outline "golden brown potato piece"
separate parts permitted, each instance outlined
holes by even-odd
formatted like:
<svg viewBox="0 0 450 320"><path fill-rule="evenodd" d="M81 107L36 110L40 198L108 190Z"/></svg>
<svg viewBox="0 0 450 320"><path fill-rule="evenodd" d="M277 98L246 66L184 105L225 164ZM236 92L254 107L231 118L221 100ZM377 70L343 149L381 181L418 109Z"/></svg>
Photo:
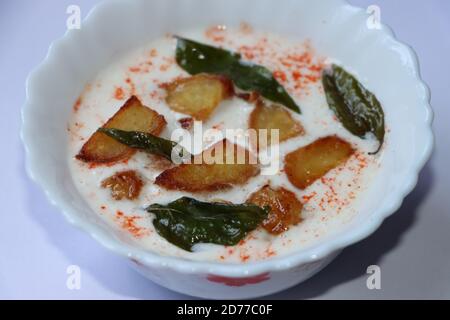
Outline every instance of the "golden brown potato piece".
<svg viewBox="0 0 450 320"><path fill-rule="evenodd" d="M309 145L299 149L289 154L285 158L285 165L284 169L290 182L297 187L301 189L304 189L323 176L328 172L346 162L353 154L354 150L349 143L335 136L330 136L318 140Z"/></svg>
<svg viewBox="0 0 450 320"><path fill-rule="evenodd" d="M257 146L257 150L265 148L270 145L272 140L271 129L279 129L279 141L280 143L291 138L304 134L304 129L300 123L294 120L288 110L280 105L272 104L267 104L260 100L259 100L255 108L252 112L249 119L249 128L256 129L258 138L254 142ZM267 143L263 140L259 141L259 129L267 129Z"/></svg>
<svg viewBox="0 0 450 320"><path fill-rule="evenodd" d="M153 110L143 105L136 96L132 96L120 109L113 117L109 119L103 127L119 129L129 131L140 131L150 133L155 135L159 135L166 125L164 117ZM103 133L95 132L83 146L76 158L85 162L108 163L127 159L136 151L125 145L120 143Z"/></svg>
<svg viewBox="0 0 450 320"><path fill-rule="evenodd" d="M201 154L195 157L195 162L188 164L182 164L178 166L164 171L157 177L155 183L169 190L180 190L194 192L215 191L230 188L234 185L241 185L248 181L251 177L258 175L260 171L256 158L246 150L225 140L223 140ZM214 162L213 159L219 160ZM202 163L199 162L201 158Z"/></svg>
<svg viewBox="0 0 450 320"><path fill-rule="evenodd" d="M135 170L125 171L119 172L108 178L103 181L101 185L104 188L109 188L111 192L111 196L116 200L120 200L124 199L133 200L139 197L142 187L144 183L138 175Z"/></svg>
<svg viewBox="0 0 450 320"><path fill-rule="evenodd" d="M301 213L303 206L301 202L297 198L294 193L283 188L273 189L267 185L251 195L247 201L248 203L252 203L261 207L270 207L271 211L268 216L263 222L263 226L270 234L279 234L288 230L291 225L298 224L301 220Z"/></svg>
<svg viewBox="0 0 450 320"><path fill-rule="evenodd" d="M177 80L167 85L167 94L166 101L170 108L177 112L189 115L195 119L201 121L208 119L211 114L217 107L221 101L233 95L233 86L231 81L223 76L203 74L199 74L191 77Z"/></svg>

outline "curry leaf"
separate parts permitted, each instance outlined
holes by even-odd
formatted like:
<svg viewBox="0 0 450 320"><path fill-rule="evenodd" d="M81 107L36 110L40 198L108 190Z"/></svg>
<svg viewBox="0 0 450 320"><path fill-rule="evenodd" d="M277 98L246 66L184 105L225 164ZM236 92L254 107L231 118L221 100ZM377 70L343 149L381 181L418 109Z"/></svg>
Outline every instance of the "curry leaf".
<svg viewBox="0 0 450 320"><path fill-rule="evenodd" d="M130 131L126 131L110 128L99 128L98 130L121 143L133 148L140 149L144 151L164 157L167 159L177 163L184 159L190 158L190 154L182 147L175 142L165 139L156 136L145 132Z"/></svg>
<svg viewBox="0 0 450 320"><path fill-rule="evenodd" d="M268 215L268 208L262 208L252 204L232 204L213 202L203 202L187 197L183 197L166 205L156 204L150 205L146 210L155 215L153 224L158 233L168 241L173 244L187 251L191 251L194 244L199 243L211 243L223 245L234 245L244 238L248 233L257 228Z"/></svg>
<svg viewBox="0 0 450 320"><path fill-rule="evenodd" d="M300 114L299 107L285 89L273 76L271 71L265 67L248 62L242 61L240 54L231 52L223 49L182 38L177 38L176 60L180 67L191 74L205 73L218 74L228 77L239 88L246 91L256 91L267 99L280 104Z"/></svg>
<svg viewBox="0 0 450 320"><path fill-rule="evenodd" d="M368 133L372 133L376 137L379 142L379 146L377 150L370 154L375 154L379 152L382 146L384 140L385 130L384 113L380 103L373 93L366 89L357 79L342 68L334 64L331 69L324 71L322 78L327 100L329 106L334 112L345 128L353 134L361 138L365 138Z"/></svg>

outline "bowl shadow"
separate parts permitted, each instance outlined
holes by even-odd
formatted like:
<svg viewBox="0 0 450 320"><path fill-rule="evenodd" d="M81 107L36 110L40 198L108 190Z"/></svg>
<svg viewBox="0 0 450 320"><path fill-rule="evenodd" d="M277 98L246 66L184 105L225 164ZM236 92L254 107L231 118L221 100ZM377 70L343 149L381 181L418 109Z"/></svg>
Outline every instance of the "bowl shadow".
<svg viewBox="0 0 450 320"><path fill-rule="evenodd" d="M132 269L126 260L110 252L94 241L90 236L68 224L58 210L49 203L41 189L27 177L24 168L24 153L22 149L21 161L18 165L19 175L22 181L28 207L27 215L40 227L46 231L50 244L57 248L66 258L72 264L78 265L82 272L86 272L104 288L120 297L143 299L196 299L185 295L179 294L153 283ZM430 192L434 182L432 169L429 162L422 171L420 175L418 184L411 194L405 199L402 206L395 214L388 218L376 232L368 238L346 249L328 266L318 274L305 282L285 291L265 297L265 299L308 299L317 298L334 287L365 275L367 266L379 263L385 254L394 249L401 241L402 236L413 226L416 220L417 209Z"/></svg>
<svg viewBox="0 0 450 320"><path fill-rule="evenodd" d="M288 290L266 297L268 299L309 299L318 298L333 288L349 281L362 277L361 282L365 285L367 275L366 271L368 266L373 265L379 265L382 260L384 255L393 250L400 244L403 236L414 224L416 221L418 209L421 203L425 200L432 190L434 183L434 177L430 162L428 162L419 175L418 183L414 190L406 197L400 209L391 216L385 220L378 230L367 238L345 249L333 262L312 278Z"/></svg>
<svg viewBox="0 0 450 320"><path fill-rule="evenodd" d="M51 205L40 188L28 177L24 169L24 153L22 149L21 161L18 165L19 176L23 184L23 189L28 207L26 215L45 231L48 238L48 242L64 255L69 265L79 265L82 275L82 285L81 290L93 288L99 284L108 291L115 294L107 297L115 296L119 298L156 299L193 299L193 298L176 293L160 286L150 281L131 268L127 260L105 249L86 233L70 225L65 219L58 209ZM80 293L84 296L98 299L102 299L100 290L96 292ZM85 283L93 280L97 283Z"/></svg>

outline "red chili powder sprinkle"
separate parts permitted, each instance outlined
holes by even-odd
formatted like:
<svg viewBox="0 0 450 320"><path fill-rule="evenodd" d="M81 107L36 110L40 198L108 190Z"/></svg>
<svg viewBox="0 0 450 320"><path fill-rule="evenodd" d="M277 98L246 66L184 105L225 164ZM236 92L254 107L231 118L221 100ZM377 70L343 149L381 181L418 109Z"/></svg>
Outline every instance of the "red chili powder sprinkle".
<svg viewBox="0 0 450 320"><path fill-rule="evenodd" d="M245 245L246 241L245 239L241 239L238 244L240 246L241 246Z"/></svg>
<svg viewBox="0 0 450 320"><path fill-rule="evenodd" d="M226 27L225 27L221 25L216 25L208 28L205 32L205 36L209 39L215 42L222 42L226 39L225 38Z"/></svg>
<svg viewBox="0 0 450 320"><path fill-rule="evenodd" d="M134 73L149 73L151 69L150 67L153 66L153 62L150 57L150 59L143 61L136 65L128 68L129 72Z"/></svg>
<svg viewBox="0 0 450 320"><path fill-rule="evenodd" d="M150 57L156 57L158 55L158 51L155 49L151 49L150 54L149 52Z"/></svg>
<svg viewBox="0 0 450 320"><path fill-rule="evenodd" d="M127 164L129 160L130 159L126 159L118 162L105 162L107 163L99 162L95 162L89 163L88 168L90 169L94 169L103 166L107 167L111 167L117 164Z"/></svg>
<svg viewBox="0 0 450 320"><path fill-rule="evenodd" d="M310 82L317 82L321 77L317 75L313 75L309 74L307 75L305 75L306 80L308 80Z"/></svg>
<svg viewBox="0 0 450 320"><path fill-rule="evenodd" d="M130 66L129 71L133 73L137 73L141 72L141 68L139 67L131 67Z"/></svg>
<svg viewBox="0 0 450 320"><path fill-rule="evenodd" d="M250 46L244 45L238 48L238 52L242 54L245 58L250 60L254 60L256 56L263 56L266 52L267 46L267 42L268 42L267 38L263 37L254 45Z"/></svg>
<svg viewBox="0 0 450 320"><path fill-rule="evenodd" d="M137 216L128 216L123 213L124 212L118 211L117 210L115 218L123 229L127 231L132 235L137 238L141 238L147 235L148 235L148 231L146 228L138 226L136 222L138 220L142 218L143 217Z"/></svg>
<svg viewBox="0 0 450 320"><path fill-rule="evenodd" d="M306 90L310 85L320 81L325 64L324 59L317 56L311 46L306 42L302 47L294 48L290 48L286 50L280 50L276 42L269 42L266 37L261 37L255 44L249 45L244 45L237 48L237 50L244 58L253 62L265 65L269 67L269 69L274 70L273 75L276 79L285 85L288 89L295 90L297 94L308 95L310 91Z"/></svg>
<svg viewBox="0 0 450 320"><path fill-rule="evenodd" d="M73 108L74 112L77 112L79 109L82 103L82 96L80 96L76 101L74 105L73 104Z"/></svg>
<svg viewBox="0 0 450 320"><path fill-rule="evenodd" d="M114 94L114 98L118 100L123 100L125 95L124 90L123 91L122 87L116 87Z"/></svg>
<svg viewBox="0 0 450 320"><path fill-rule="evenodd" d="M313 198L317 195L317 192L313 191L315 192L310 193L312 194L302 196L302 199L304 204L307 203Z"/></svg>
<svg viewBox="0 0 450 320"><path fill-rule="evenodd" d="M170 84L170 82L161 82L163 83L158 83L158 88L165 90L167 90L169 88Z"/></svg>
<svg viewBox="0 0 450 320"><path fill-rule="evenodd" d="M298 81L302 76L301 72L297 70L295 70L292 72L292 76L295 81Z"/></svg>
<svg viewBox="0 0 450 320"><path fill-rule="evenodd" d="M360 169L367 167L368 163L367 164L367 159L362 153L358 152L355 155L355 156L358 161L358 165Z"/></svg>
<svg viewBox="0 0 450 320"><path fill-rule="evenodd" d="M282 82L286 82L287 80L287 78L286 73L280 70L275 70L277 71L273 72L273 76L279 81Z"/></svg>
<svg viewBox="0 0 450 320"><path fill-rule="evenodd" d="M242 254L241 253L240 258L242 262L245 262L250 259L250 255L244 254Z"/></svg>
<svg viewBox="0 0 450 320"><path fill-rule="evenodd" d="M150 92L149 96L153 99L159 100L163 100L163 97L160 91L156 90L152 90L154 91Z"/></svg>
<svg viewBox="0 0 450 320"><path fill-rule="evenodd" d="M349 191L348 197L352 200L354 200L356 197L355 193L352 191L350 193Z"/></svg>
<svg viewBox="0 0 450 320"><path fill-rule="evenodd" d="M169 57L163 57L163 59L165 63L160 66L160 70L163 71L163 72L168 70L171 66L175 64L175 58Z"/></svg>
<svg viewBox="0 0 450 320"><path fill-rule="evenodd" d="M267 258L272 257L270 256L274 256L276 255L276 251L275 251L271 248L270 247L266 249L265 252Z"/></svg>
<svg viewBox="0 0 450 320"><path fill-rule="evenodd" d="M134 83L131 79L131 77L130 79L129 77L125 79L125 82L129 85L130 89L131 95L136 95L136 88Z"/></svg>
<svg viewBox="0 0 450 320"><path fill-rule="evenodd" d="M243 54L245 57L246 58L250 60L254 59L255 55L251 51L247 50L244 49L244 46L243 49Z"/></svg>
<svg viewBox="0 0 450 320"><path fill-rule="evenodd" d="M337 182L335 177L322 177L320 180L327 189L322 197L316 201L317 204L320 210L325 211L330 208L331 208L338 213L342 211L342 209L350 204L352 200L356 198L355 191L349 191L345 196L341 195L336 191L336 187L342 185L342 182ZM358 184L359 177L363 169L368 166L368 160L366 156L362 153L356 152L350 164L346 166L346 170L347 169L353 172L355 176L352 180L352 183L345 185L350 188L355 184L357 189L361 187L356 185ZM310 200L307 196L303 196L303 200ZM341 167L337 169L340 172L345 169Z"/></svg>
<svg viewBox="0 0 450 320"><path fill-rule="evenodd" d="M308 46L304 52L297 54L289 54L285 56L280 59L281 64L289 68L291 72L292 78L294 81L294 87L298 89L302 89L309 85L309 84L314 83L320 80L322 72L324 65L323 61L319 60L314 63L314 54Z"/></svg>

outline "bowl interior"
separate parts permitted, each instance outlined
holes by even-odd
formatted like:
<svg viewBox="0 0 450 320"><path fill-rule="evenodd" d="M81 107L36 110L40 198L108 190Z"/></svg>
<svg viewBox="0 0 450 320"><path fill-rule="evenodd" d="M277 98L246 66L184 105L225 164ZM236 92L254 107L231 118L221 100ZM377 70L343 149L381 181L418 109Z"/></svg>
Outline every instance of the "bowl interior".
<svg viewBox="0 0 450 320"><path fill-rule="evenodd" d="M352 7L339 0L310 1L306 0L286 0L281 3L270 0L217 0L213 1L179 0L129 1L109 1L98 6L83 23L81 29L69 31L64 38L54 43L45 62L30 76L27 87L27 104L24 109L23 139L27 148L29 173L44 187L50 199L61 208L71 222L84 228L105 245L124 255L131 255L150 262L159 258L133 247L128 238L111 230L88 206L78 193L69 172L67 150L67 122L74 103L86 84L103 68L130 49L141 45L170 32L176 33L187 29L214 24L239 25L243 20L260 30L278 33L297 38L301 41L311 39L314 46L321 54L339 60L358 76L370 90L374 92L382 103L385 111L388 133L381 168L357 217L338 233L331 235L321 243L295 255L290 262L312 259L355 241L366 235L399 206L402 198L414 186L417 173L429 154L432 139L429 127L428 91L418 78L416 59L409 49L395 40L388 29L368 29L366 24L368 17L363 10Z"/></svg>

